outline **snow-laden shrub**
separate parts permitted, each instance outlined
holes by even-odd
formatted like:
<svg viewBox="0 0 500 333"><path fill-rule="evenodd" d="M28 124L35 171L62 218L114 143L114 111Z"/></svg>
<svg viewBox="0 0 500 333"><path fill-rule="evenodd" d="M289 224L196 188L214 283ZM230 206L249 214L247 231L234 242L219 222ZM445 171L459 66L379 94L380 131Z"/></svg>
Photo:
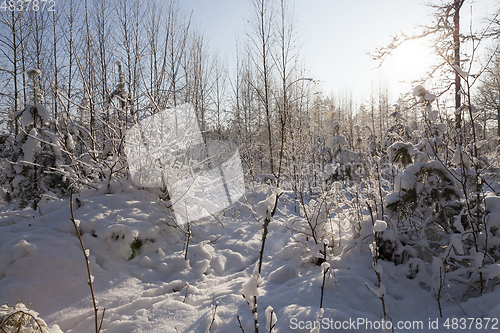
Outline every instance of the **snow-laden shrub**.
<svg viewBox="0 0 500 333"><path fill-rule="evenodd" d="M114 251L118 255L127 260L133 260L139 253L141 247L148 243L155 243L155 234L157 235L158 231L157 227L153 228L144 229L139 226L136 228L131 228L124 224L117 223L108 227L102 236L102 237Z"/></svg>
<svg viewBox="0 0 500 333"><path fill-rule="evenodd" d="M450 231L450 227L454 225L454 216L460 212L461 208L461 204L458 200L461 196L461 192L455 183L451 174L439 161L431 161L427 163L420 162L410 165L396 177L394 185L394 191L385 197L385 206L391 211L398 215L400 222L409 222L409 225L402 225L401 228L411 228L414 223L413 216L427 223L436 223L446 232Z"/></svg>
<svg viewBox="0 0 500 333"><path fill-rule="evenodd" d="M377 140L377 136L373 133L371 131L371 133L367 139L366 141L369 148L369 152L371 156L377 156L380 152L381 148L380 144ZM367 126L367 128L371 130L372 129Z"/></svg>
<svg viewBox="0 0 500 333"><path fill-rule="evenodd" d="M17 208L23 208L30 205L35 209L44 193L52 192L61 197L67 194L69 183L59 171L65 164L63 149L57 137L51 129L51 123L49 114L43 105L29 105L17 115L22 119L22 129L14 140L12 154L5 171L8 184L9 199L15 201Z"/></svg>
<svg viewBox="0 0 500 333"><path fill-rule="evenodd" d="M394 163L399 164L404 168L405 168L414 162L421 162L425 160L426 154L417 149L410 143L396 142L387 148L390 163Z"/></svg>
<svg viewBox="0 0 500 333"><path fill-rule="evenodd" d="M382 200L381 198L387 191L380 186L376 176L377 174L377 167L370 167L370 172L366 171L362 176L362 180L358 182L344 182L336 181L319 194L312 196L299 193L298 203L300 208L301 219L290 219L286 226L294 233L294 240L299 247L303 247L305 251L303 258L310 263L321 265L325 260L325 243L327 253L341 254L345 246L351 244L354 239L364 239L365 235L363 229L369 209L373 209L373 214L383 214L380 208Z"/></svg>
<svg viewBox="0 0 500 333"><path fill-rule="evenodd" d="M10 333L15 333L19 332L28 333L62 333L58 325L54 325L50 330L44 320L38 317L38 313L27 308L25 304L21 303L17 303L15 307L5 304L0 307L0 328L1 332Z"/></svg>
<svg viewBox="0 0 500 333"><path fill-rule="evenodd" d="M409 142L414 139L413 131L410 126L407 125L407 120L398 112L393 112L390 119L394 121L394 125L393 125L387 129L382 139L382 148L386 149L393 144L397 142Z"/></svg>
<svg viewBox="0 0 500 333"><path fill-rule="evenodd" d="M331 159L327 161L324 172L325 180L330 184L335 181L342 180L342 181L353 180L359 180L359 175L358 177L359 170L363 168L363 164L366 159L366 153L355 152L347 148L347 140L345 136L341 135L335 135L329 144L332 152Z"/></svg>
<svg viewBox="0 0 500 333"><path fill-rule="evenodd" d="M11 137L4 153L7 163L2 165L2 172L4 176L0 181L7 185L7 191L6 200L15 202L18 209L31 205L35 210L42 196L47 193L55 194L60 197L65 196L68 192L69 183L64 174L70 169L67 167L68 161L63 144L55 131L56 127L48 111L44 106L41 85L41 73L39 69L27 71L30 81L30 95L29 104L23 109L17 111L14 115L15 120L20 122L19 132Z"/></svg>

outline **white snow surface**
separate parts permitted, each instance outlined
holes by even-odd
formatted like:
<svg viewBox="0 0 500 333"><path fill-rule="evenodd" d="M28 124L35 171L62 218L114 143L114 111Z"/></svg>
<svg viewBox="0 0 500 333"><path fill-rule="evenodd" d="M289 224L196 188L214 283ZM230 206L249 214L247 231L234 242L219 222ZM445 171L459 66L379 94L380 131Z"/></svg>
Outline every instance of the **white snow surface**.
<svg viewBox="0 0 500 333"><path fill-rule="evenodd" d="M387 229L387 223L385 221L381 220L377 220L374 225L373 227L373 231L376 232L381 232Z"/></svg>
<svg viewBox="0 0 500 333"><path fill-rule="evenodd" d="M26 127L30 126L33 122L33 116L31 112L32 108L33 107L29 106L25 108L25 109L22 113L21 118L22 124L25 128Z"/></svg>
<svg viewBox="0 0 500 333"><path fill-rule="evenodd" d="M40 117L46 121L50 121L51 119L51 117L49 113L45 107L43 105L37 104L35 107Z"/></svg>
<svg viewBox="0 0 500 333"><path fill-rule="evenodd" d="M276 194L272 194L265 199L258 203L257 207L256 208L256 212L259 217L265 219L271 219L271 215L275 202L276 198Z"/></svg>
<svg viewBox="0 0 500 333"><path fill-rule="evenodd" d="M429 120L434 123L438 118L439 114L439 112L435 110L433 110L429 112L428 117Z"/></svg>
<svg viewBox="0 0 500 333"><path fill-rule="evenodd" d="M472 162L471 161L469 155L465 153L460 145L457 145L457 147L454 155L452 161L455 165L459 165L463 163L466 167L470 167Z"/></svg>
<svg viewBox="0 0 500 333"><path fill-rule="evenodd" d="M192 233L186 261L183 253L184 235L173 226L164 206L158 203L157 194L124 182L111 185L112 194L88 191L76 195L74 214L79 223L85 248L90 250L89 260L99 315L106 309L102 327L102 333L145 332L180 333L206 333L212 321L214 300L218 304L211 332L241 332L236 315L240 316L244 332L253 332L253 317L247 302L241 295L247 283L249 293L258 292L258 318L263 332L266 326L266 309L272 307L278 319L272 333L310 332L312 328L291 330L291 320L316 323L323 279L323 268L311 262L310 246L295 241L286 227L293 215L293 194L284 193L280 199L277 212L269 226L260 280L253 273L257 264L261 243L262 226L252 215L244 198L224 213L193 223L191 227ZM41 213L30 209L0 212L0 304L23 302L51 327L58 327L65 333L94 333L94 318L84 257L70 217L69 200L55 200L46 203ZM358 241L358 245L344 252L336 245L328 259L330 267L325 280L322 318L337 321L355 320L359 318L379 322L383 315L379 297L383 294L388 314L393 321L422 321L425 328L417 332L441 332L427 328L429 320L465 317L463 310L471 317L478 318L499 314L500 288L476 298L460 300L460 305L442 300L443 318L439 318L438 306L431 289L436 286L425 286L418 277L422 274L434 275L438 284L440 263L428 264L418 263L420 271L415 279L407 278L409 264L397 265L379 259L383 285L379 288L368 245L372 240L352 239L353 233L346 231L342 236L342 242ZM247 191L246 197L253 197L255 204L269 197L269 190L259 185ZM489 278L498 277L500 270L494 265L487 273ZM347 329L340 332L375 332L365 329ZM339 332L333 329L320 329L319 332ZM457 329L452 332L476 332Z"/></svg>
<svg viewBox="0 0 500 333"><path fill-rule="evenodd" d="M335 135L337 136L333 137L330 143L330 146L343 146L347 144L347 139L342 135Z"/></svg>
<svg viewBox="0 0 500 333"><path fill-rule="evenodd" d="M453 65L454 70L463 78L465 78L469 76L469 73L461 68L461 67L457 65Z"/></svg>
<svg viewBox="0 0 500 333"><path fill-rule="evenodd" d="M24 161L28 162L33 163L35 155L39 154L40 152L40 142L37 138L37 132L35 128L32 128L26 141L23 145Z"/></svg>
<svg viewBox="0 0 500 333"><path fill-rule="evenodd" d="M445 133L447 128L446 129L446 124L440 123L438 125L437 123L437 128L441 133Z"/></svg>
<svg viewBox="0 0 500 333"><path fill-rule="evenodd" d="M413 96L417 97L425 95L427 92L425 88L422 85L418 85L414 88L413 92Z"/></svg>

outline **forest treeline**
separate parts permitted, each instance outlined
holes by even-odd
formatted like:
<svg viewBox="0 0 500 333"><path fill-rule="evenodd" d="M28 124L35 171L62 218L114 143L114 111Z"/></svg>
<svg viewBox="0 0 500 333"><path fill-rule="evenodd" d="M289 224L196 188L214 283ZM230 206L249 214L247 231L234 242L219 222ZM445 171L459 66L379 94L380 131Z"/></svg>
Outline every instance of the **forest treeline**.
<svg viewBox="0 0 500 333"><path fill-rule="evenodd" d="M388 87L380 87L359 106L349 93L333 97L318 90L316 83L307 71L307 60L302 60L292 2L282 0L252 0L245 27L234 48L235 58L229 61L212 48L180 1L129 0L121 1L89 0L81 1L67 0L56 4L55 11L0 11L0 102L3 168L2 179L9 199L20 198L19 207L37 203L45 192L67 196L69 188L99 187L110 182L113 177L126 177L127 173L123 147L125 132L136 123L164 109L191 102L205 138L231 140L238 144L246 177L267 180L278 186L300 187L305 191L322 183L321 176L335 157L333 139L341 134L345 140L344 147L356 153L383 156L390 142L399 141L387 131L393 126L397 115L412 130L423 130L427 121L426 108L411 92L391 102ZM498 49L499 14L491 16L487 29L482 36L461 36L463 42L488 38L496 41L485 58L483 69L470 95L478 112L476 123L483 125L478 138L491 138L500 132L500 57ZM446 88L451 80L442 79L437 87L425 87L439 95L440 121L452 127L455 112L449 104L453 97ZM446 24L438 29L442 41L451 36L450 28ZM440 43L441 53L446 54L447 44ZM445 15L441 7L436 16ZM452 17L448 9L446 20Z"/></svg>

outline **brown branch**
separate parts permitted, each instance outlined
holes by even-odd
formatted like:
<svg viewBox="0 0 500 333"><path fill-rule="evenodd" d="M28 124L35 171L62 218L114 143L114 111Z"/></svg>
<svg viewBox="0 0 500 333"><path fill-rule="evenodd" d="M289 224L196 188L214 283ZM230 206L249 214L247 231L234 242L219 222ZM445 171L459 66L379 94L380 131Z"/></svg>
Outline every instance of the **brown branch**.
<svg viewBox="0 0 500 333"><path fill-rule="evenodd" d="M100 325L98 325L98 309L96 303L92 282L92 278L90 270L88 256L83 243L79 229L74 218L73 209L73 189L71 189L70 194L70 206L71 220L75 228L85 259L88 276L88 284L90 288L92 299L94 311L95 323L95 333L99 333L101 329L105 311L104 307L102 315Z"/></svg>

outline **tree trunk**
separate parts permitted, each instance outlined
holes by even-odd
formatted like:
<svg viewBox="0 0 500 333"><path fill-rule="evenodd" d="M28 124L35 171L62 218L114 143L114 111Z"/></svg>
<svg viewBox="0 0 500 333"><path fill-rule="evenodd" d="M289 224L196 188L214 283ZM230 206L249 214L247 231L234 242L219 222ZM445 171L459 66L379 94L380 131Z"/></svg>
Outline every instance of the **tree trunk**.
<svg viewBox="0 0 500 333"><path fill-rule="evenodd" d="M454 48L454 65L460 67L460 31L459 22L460 18L459 13L464 0L454 0L454 28L453 32ZM461 98L460 94L461 86L460 77L457 71L455 69L455 113L456 117L455 122L455 127L458 133L460 133L461 123L462 121L461 116L461 112L457 111L461 105Z"/></svg>

